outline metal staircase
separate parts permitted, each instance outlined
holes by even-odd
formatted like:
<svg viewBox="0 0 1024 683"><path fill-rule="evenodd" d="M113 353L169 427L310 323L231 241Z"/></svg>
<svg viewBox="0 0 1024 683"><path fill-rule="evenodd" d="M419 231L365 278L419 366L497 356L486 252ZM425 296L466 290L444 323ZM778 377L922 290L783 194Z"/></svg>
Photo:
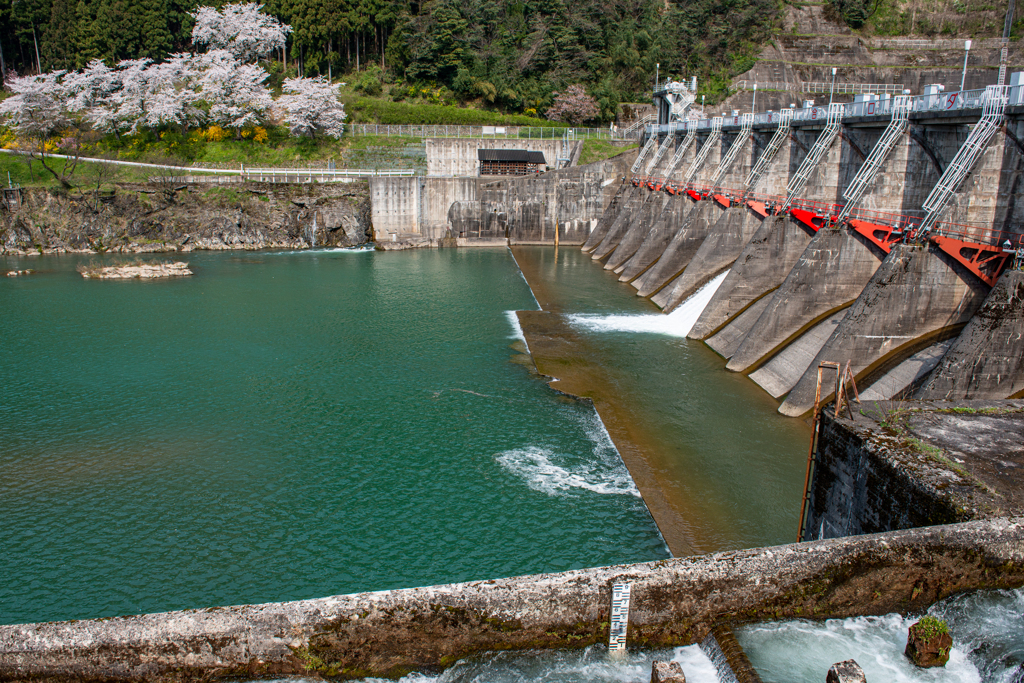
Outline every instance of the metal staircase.
<svg viewBox="0 0 1024 683"><path fill-rule="evenodd" d="M677 169L684 155L694 141L698 121L694 120L686 121L686 134L683 140L677 148L671 160L665 174L665 179L670 180L672 175Z"/></svg>
<svg viewBox="0 0 1024 683"><path fill-rule="evenodd" d="M775 156L789 135L793 110L788 108L780 110L780 118L779 127L749 173L744 184L744 196L752 191L769 167Z"/></svg>
<svg viewBox="0 0 1024 683"><path fill-rule="evenodd" d="M649 177L654 169L656 168L664 156L667 150L673 141L675 131L670 127L664 141L659 147L655 155L647 165L644 174Z"/></svg>
<svg viewBox="0 0 1024 683"><path fill-rule="evenodd" d="M623 139L629 139L633 137L639 137L642 130L646 125L656 123L656 116L649 114L636 121L617 136Z"/></svg>
<svg viewBox="0 0 1024 683"><path fill-rule="evenodd" d="M740 150L744 147L751 134L753 119L753 113L746 113L741 116L741 128L735 140L725 156L722 160L711 183L712 191L717 191L721 182L723 181L731 166L739 154Z"/></svg>
<svg viewBox="0 0 1024 683"><path fill-rule="evenodd" d="M829 107L826 126L815 142L811 149L787 187L787 198L783 206L779 208L779 213L785 213L790 207L794 199L804 190L811 174L839 135L844 107L842 103L831 103Z"/></svg>
<svg viewBox="0 0 1024 683"><path fill-rule="evenodd" d="M653 135L649 137L630 170L634 174L638 171L647 155L656 143L657 135Z"/></svg>
<svg viewBox="0 0 1024 683"><path fill-rule="evenodd" d="M894 98L891 121L859 170L856 176L844 192L843 197L847 202L836 218L837 225L845 220L872 184L885 160L905 133L909 123L910 97L906 95L899 95Z"/></svg>
<svg viewBox="0 0 1024 683"><path fill-rule="evenodd" d="M681 187L685 189L688 184L700 169L711 149L720 140L723 123L723 117L714 117L711 122L712 126L711 132L685 173L681 181Z"/></svg>
<svg viewBox="0 0 1024 683"><path fill-rule="evenodd" d="M977 161L1000 126L1007 102L1005 86L999 85L987 86L984 97L983 114L977 125L972 129L966 141L949 164L936 185L923 203L923 208L927 213L921 224L918 236L922 237L931 230L961 184L970 173Z"/></svg>

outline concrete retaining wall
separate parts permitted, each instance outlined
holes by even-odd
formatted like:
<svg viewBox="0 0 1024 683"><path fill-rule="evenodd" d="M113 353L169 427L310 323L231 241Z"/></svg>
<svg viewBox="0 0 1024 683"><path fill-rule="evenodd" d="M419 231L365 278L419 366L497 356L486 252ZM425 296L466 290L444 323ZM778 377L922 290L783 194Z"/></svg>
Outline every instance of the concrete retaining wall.
<svg viewBox="0 0 1024 683"><path fill-rule="evenodd" d="M556 167L562 146L562 139L446 138L427 138L425 142L427 161L427 176L478 176L480 167L477 151L481 149L508 149L543 152L547 164L541 171ZM569 143L573 147L581 143L573 141Z"/></svg>
<svg viewBox="0 0 1024 683"><path fill-rule="evenodd" d="M607 639L612 582L632 583L629 645L668 646L699 642L718 621L806 617L821 618L922 610L936 600L970 588L1024 586L1024 519L1001 519L679 559L516 578L342 596L294 602L195 610L101 620L0 626L0 679L10 681L208 680L219 677L260 676L289 673L355 677L374 675L399 676L411 670L437 669L480 650L582 646Z"/></svg>

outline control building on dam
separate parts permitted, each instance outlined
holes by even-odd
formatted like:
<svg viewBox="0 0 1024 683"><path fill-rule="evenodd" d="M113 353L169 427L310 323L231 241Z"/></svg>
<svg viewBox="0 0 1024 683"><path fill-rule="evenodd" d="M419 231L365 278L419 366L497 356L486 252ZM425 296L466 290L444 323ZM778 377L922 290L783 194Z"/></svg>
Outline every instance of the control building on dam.
<svg viewBox="0 0 1024 683"><path fill-rule="evenodd" d="M1024 396L1024 240L1024 74L1011 74L1011 85L959 92L928 85L922 95L859 95L851 102L703 118L674 117L671 99L681 84L670 83L655 92L661 122L647 126L640 149L595 164L563 168L520 178L391 178L374 180L374 227L436 240L448 231L466 241L580 245L602 267L668 314L704 286L718 286L688 335L720 353L730 371L743 373L780 402L780 413L805 417L814 407L819 362L849 363L863 398L1000 399Z"/></svg>

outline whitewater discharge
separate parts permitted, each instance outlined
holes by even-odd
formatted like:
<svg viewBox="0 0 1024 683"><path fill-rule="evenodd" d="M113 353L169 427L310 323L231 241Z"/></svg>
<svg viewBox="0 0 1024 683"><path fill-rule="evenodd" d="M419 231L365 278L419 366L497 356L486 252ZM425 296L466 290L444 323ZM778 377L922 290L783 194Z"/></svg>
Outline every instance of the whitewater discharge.
<svg viewBox="0 0 1024 683"><path fill-rule="evenodd" d="M509 310L504 312L507 319L513 331L509 338L520 340L528 344L524 334L516 310Z"/></svg>
<svg viewBox="0 0 1024 683"><path fill-rule="evenodd" d="M619 454L598 415L594 411L589 415L582 416L580 420L587 436L593 445L592 452L587 458L561 453L550 447L530 446L504 451L494 458L503 468L524 481L529 488L553 496L565 495L578 489L602 494L641 496Z"/></svg>
<svg viewBox="0 0 1024 683"><path fill-rule="evenodd" d="M375 247L371 245L362 245L351 247L337 247L315 248L282 251L270 252L270 255L312 255L316 256L325 255L345 254L366 253L375 251Z"/></svg>
<svg viewBox="0 0 1024 683"><path fill-rule="evenodd" d="M707 305L729 272L726 271L717 276L692 295L678 307L668 315L656 314L614 315L579 314L566 316L570 323L578 327L599 332L614 331L661 334L676 337L686 337Z"/></svg>
<svg viewBox="0 0 1024 683"><path fill-rule="evenodd" d="M721 683L713 662L695 645L667 650L628 653L622 658L611 659L604 645L595 645L581 650L530 651L492 653L461 660L437 677L414 672L401 679L401 683L571 683L633 683L650 679L652 661L678 661L683 669L688 683ZM387 683L382 679L365 679L364 683Z"/></svg>
<svg viewBox="0 0 1024 683"><path fill-rule="evenodd" d="M1024 679L1024 590L976 591L935 604L928 612L947 621L954 644L944 668L917 669L904 654L908 629L918 618L893 614L877 617L859 617L818 622L799 620L742 627L736 631L737 638L765 683L820 683L832 663L852 658L863 668L867 680L892 683L1016 683Z"/></svg>

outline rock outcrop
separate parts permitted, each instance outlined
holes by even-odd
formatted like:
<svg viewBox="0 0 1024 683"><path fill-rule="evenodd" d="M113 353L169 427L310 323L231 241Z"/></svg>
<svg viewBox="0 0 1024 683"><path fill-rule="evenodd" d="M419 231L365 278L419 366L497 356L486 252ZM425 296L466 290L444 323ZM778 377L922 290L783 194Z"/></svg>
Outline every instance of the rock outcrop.
<svg viewBox="0 0 1024 683"><path fill-rule="evenodd" d="M248 183L225 186L198 184L173 185L156 182L145 184L121 184L113 197L96 202L91 196L44 189L25 189L21 206L15 211L0 210L0 254L85 252L90 253L139 253L208 250L355 246L371 240L369 189L366 182L296 185Z"/></svg>
<svg viewBox="0 0 1024 683"><path fill-rule="evenodd" d="M80 272L84 278L91 279L146 279L187 276L193 275L186 262L174 262L172 263L155 263L89 268L81 268Z"/></svg>

